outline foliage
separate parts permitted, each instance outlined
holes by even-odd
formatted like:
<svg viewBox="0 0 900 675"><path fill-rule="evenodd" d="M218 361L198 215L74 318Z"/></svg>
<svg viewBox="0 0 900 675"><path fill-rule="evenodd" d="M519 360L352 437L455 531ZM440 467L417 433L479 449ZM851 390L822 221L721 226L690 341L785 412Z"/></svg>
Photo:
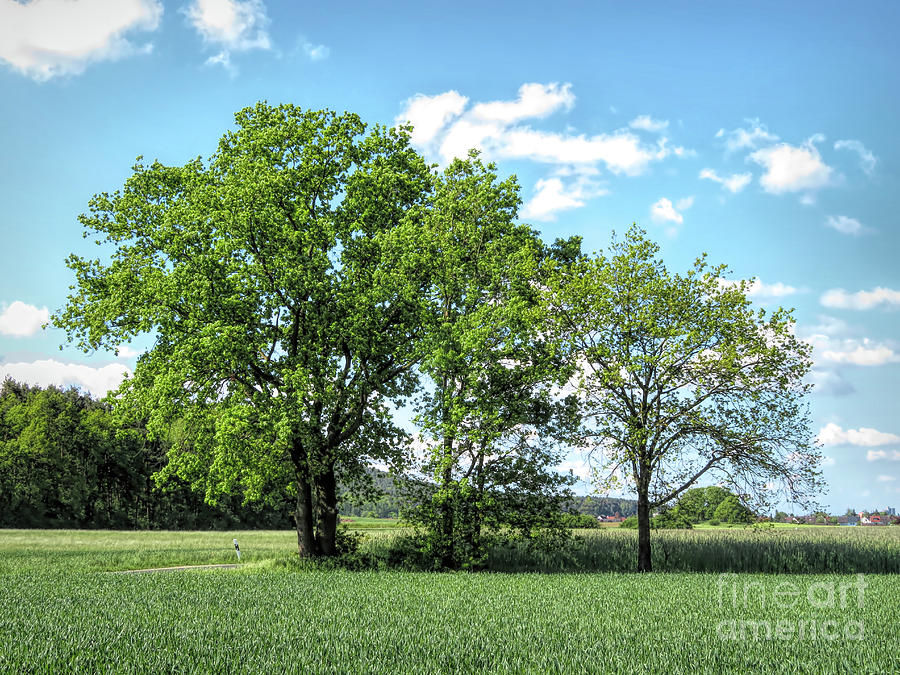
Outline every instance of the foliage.
<svg viewBox="0 0 900 675"><path fill-rule="evenodd" d="M655 529L692 529L692 524L690 520L676 508L664 510L658 515L652 517L651 523L651 527Z"/></svg>
<svg viewBox="0 0 900 675"><path fill-rule="evenodd" d="M753 521L753 513L745 506L740 501L735 495L729 495L723 499L716 509L713 515L714 519L724 522L731 523L749 523Z"/></svg>
<svg viewBox="0 0 900 675"><path fill-rule="evenodd" d="M563 525L568 528L573 529L591 529L601 527L596 517L589 514L581 513L564 513L562 519Z"/></svg>
<svg viewBox="0 0 900 675"><path fill-rule="evenodd" d="M121 192L96 194L81 221L89 235L114 250L109 261L69 256L77 281L66 308L52 319L83 350L111 349L139 334L154 334L154 347L140 357L134 377L123 385L118 406L122 413L144 419L155 438L174 437L160 481L177 475L203 491L209 503L238 492L247 500L278 504L289 495L294 501L300 555L335 554L339 483L365 489L370 461L398 462L403 432L392 424L388 405L412 394L426 280L421 262L421 214L431 187L430 170L410 146L407 132L376 127L368 132L357 115L258 104L235 114L237 129L224 135L209 163L198 159L180 167L138 163Z"/></svg>
<svg viewBox="0 0 900 675"><path fill-rule="evenodd" d="M711 486L702 488L692 488L685 491L677 498L676 509L694 523L710 520L714 515L717 508L724 499L732 494L728 489L718 486Z"/></svg>
<svg viewBox="0 0 900 675"><path fill-rule="evenodd" d="M563 255L563 248L545 249L533 230L513 223L520 200L515 179L498 180L495 165L484 165L475 152L465 160L455 160L438 179L433 200L425 218L429 259L433 271L425 349L419 369L431 382L418 404L416 419L426 451L421 473L430 480L413 497L415 504L404 516L424 528L423 552L437 568L476 569L483 566L489 546L499 537L516 536L535 543L547 540L549 527L562 535L561 506L571 495L567 487L573 480L552 470L562 459L563 449L553 441L563 438L571 410L551 397L551 389L565 367L541 334L540 307L534 283L542 256Z"/></svg>
<svg viewBox="0 0 900 675"><path fill-rule="evenodd" d="M149 441L142 423L122 426L108 405L76 390L29 386L7 379L0 388L0 527L66 527L127 529L150 528L220 529L238 527L287 527L290 523L289 507L261 509L255 505L242 505L240 499L227 495L214 506L208 505L182 481L172 481L165 490L157 489L151 477L165 462L166 443Z"/></svg>
<svg viewBox="0 0 900 675"><path fill-rule="evenodd" d="M793 500L803 502L819 492L822 484L818 467L821 457L810 430L803 377L811 366L810 346L794 338L792 313L780 308L769 315L763 310L755 311L746 295L747 283L722 284L725 266L710 267L702 256L685 275L670 273L658 256L659 248L634 226L622 240L613 240L609 257L601 254L562 265L547 261L554 273L547 278L546 311L568 361L580 367L570 384L579 395L583 426L581 444L592 451L598 490L604 491L617 484L637 492L639 528L638 570L651 570L650 512L678 497L704 475L713 476L743 498L765 506L773 482Z"/></svg>

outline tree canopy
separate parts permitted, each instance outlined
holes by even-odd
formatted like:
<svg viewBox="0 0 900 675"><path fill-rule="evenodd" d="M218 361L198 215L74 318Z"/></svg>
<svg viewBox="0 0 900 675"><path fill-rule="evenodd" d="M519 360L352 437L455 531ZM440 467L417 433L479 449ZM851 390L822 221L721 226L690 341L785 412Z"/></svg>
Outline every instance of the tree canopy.
<svg viewBox="0 0 900 675"><path fill-rule="evenodd" d="M371 460L394 461L402 432L392 422L387 405L413 392L411 371L422 326L428 267L419 260L420 219L431 189L431 173L402 130L366 127L356 115L259 104L236 113L236 129L225 134L208 162L197 159L181 167L137 164L121 192L96 194L81 221L89 235L114 248L110 261L69 256L77 281L66 308L52 319L83 349L112 348L143 332L155 336L153 348L139 358L134 377L123 385L121 406L149 419L150 432L163 436L176 421L185 431L171 448L165 474L179 475L205 491L209 501L238 490L249 499L280 499L286 492L294 498L300 555L336 553L337 483L362 479Z"/></svg>
<svg viewBox="0 0 900 675"><path fill-rule="evenodd" d="M670 273L658 256L659 249L636 225L620 240L614 239L609 254L580 258L570 265L557 267L557 272L547 283L547 311L559 341L579 371L568 385L578 394L583 418L582 444L591 450L599 489L620 485L635 490L638 500L639 542L638 570L650 571L650 511L675 499L704 475L714 475L743 499L765 502L777 487L799 502L817 493L821 485L819 466L821 457L810 430L803 377L811 366L810 346L794 338L791 312L780 308L767 315L763 309L755 311L747 297L747 282L724 283L725 266L710 267L701 256L685 274Z"/></svg>

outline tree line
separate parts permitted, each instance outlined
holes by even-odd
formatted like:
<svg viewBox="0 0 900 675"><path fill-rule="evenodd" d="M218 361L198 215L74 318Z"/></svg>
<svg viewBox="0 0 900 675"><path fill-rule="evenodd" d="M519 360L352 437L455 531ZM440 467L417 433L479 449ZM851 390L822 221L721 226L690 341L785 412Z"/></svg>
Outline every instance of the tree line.
<svg viewBox="0 0 900 675"><path fill-rule="evenodd" d="M166 462L167 440L150 440L141 425L121 426L110 405L73 388L37 387L7 379L0 385L0 527L27 528L182 529L279 528L291 525L289 503L279 510L252 504L244 506L239 495L228 496L212 506L186 482L175 478L161 490L152 477Z"/></svg>
<svg viewBox="0 0 900 675"><path fill-rule="evenodd" d="M360 495L371 489L370 467L377 462L409 477L406 517L421 528L420 552L438 568L478 569L496 537L552 540L574 479L555 470L573 447L589 454L598 489L625 488L637 494L640 570L650 570L650 513L676 499L702 477L716 474L746 501L768 499L774 484L796 499L811 496L820 488L819 455L809 429L803 377L810 366L810 347L794 338L790 311L758 312L749 304L746 282L722 283L725 266L709 266L701 256L686 274L669 273L645 232L633 226L604 253L585 253L577 236L544 243L536 230L518 221L520 189L514 177L503 179L475 151L441 169L430 165L410 146L409 127L366 126L357 115L260 104L240 111L208 161L198 158L182 166L137 163L121 191L96 194L80 219L87 235L101 245L102 259L71 255L67 263L77 277L67 305L51 319L82 350L113 349L139 335L153 335L153 343L115 397L116 412L127 422L146 421L147 438L171 441L158 479L179 478L201 491L209 504L233 496L275 508L292 499L300 556L336 556L340 487ZM393 415L403 406L414 411L415 434L397 424Z"/></svg>

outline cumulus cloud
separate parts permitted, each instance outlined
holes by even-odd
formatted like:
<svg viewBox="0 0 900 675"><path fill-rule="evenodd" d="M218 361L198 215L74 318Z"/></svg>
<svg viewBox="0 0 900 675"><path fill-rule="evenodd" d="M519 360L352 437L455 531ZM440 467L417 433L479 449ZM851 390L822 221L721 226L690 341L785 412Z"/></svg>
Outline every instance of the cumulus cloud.
<svg viewBox="0 0 900 675"><path fill-rule="evenodd" d="M852 139L838 140L834 145L835 150L848 150L856 153L859 157L860 167L866 174L870 175L874 172L877 161L876 156L864 146L862 142Z"/></svg>
<svg viewBox="0 0 900 675"><path fill-rule="evenodd" d="M892 346L865 338L861 340L855 339L847 339L839 340L821 335L812 335L805 340L814 346L814 356L818 362L822 361L840 364L845 364L859 366L880 366L889 363L900 362L900 356Z"/></svg>
<svg viewBox="0 0 900 675"><path fill-rule="evenodd" d="M707 179L719 184L725 189L733 193L737 193L744 189L752 180L752 173L748 172L744 173L736 173L729 176L720 176L713 169L705 168L699 174L699 179Z"/></svg>
<svg viewBox="0 0 900 675"><path fill-rule="evenodd" d="M490 136L486 133L480 140L479 145L486 146L501 157L527 159L539 162L558 164L593 164L602 163L610 173L634 176L643 173L652 162L661 160L673 153L673 149L668 147L666 139L662 139L655 145L644 145L636 135L626 131L620 131L588 137L583 135L572 135L538 131L527 128L508 129L491 144L482 143ZM464 145L450 144L441 148L446 160L450 156L460 156Z"/></svg>
<svg viewBox="0 0 900 675"><path fill-rule="evenodd" d="M891 444L900 442L900 436L890 433L882 432L872 428L845 429L834 423L829 423L821 428L817 436L817 441L825 446L848 445L867 447L872 447Z"/></svg>
<svg viewBox="0 0 900 675"><path fill-rule="evenodd" d="M152 31L158 28L163 9L159 0L34 0L25 4L14 0L0 0L0 59L19 72L38 81L45 81L57 76L81 74L90 63L106 60L113 60L139 53L149 53L152 49L152 43L135 44L125 36L134 31Z"/></svg>
<svg viewBox="0 0 900 675"><path fill-rule="evenodd" d="M246 51L254 49L266 50L271 48L271 42L268 32L269 19L264 5L261 0L196 0L184 10L186 15L205 43L221 50L205 62L209 65L223 65L227 70L234 72L230 59L230 52L235 51Z"/></svg>
<svg viewBox="0 0 900 675"><path fill-rule="evenodd" d="M829 215L826 219L826 226L831 228L841 233L851 235L857 236L868 231L866 227L856 219L847 216L839 215Z"/></svg>
<svg viewBox="0 0 900 675"><path fill-rule="evenodd" d="M519 88L517 100L511 101L495 101L476 104L472 109L470 114L473 118L487 122L497 122L505 125L514 123L525 119L543 118L561 109L571 109L575 101L575 97L571 90L571 84L549 83L551 84L526 83Z"/></svg>
<svg viewBox="0 0 900 675"><path fill-rule="evenodd" d="M634 129L637 129L655 133L663 131L667 129L669 125L668 120L660 120L654 119L648 115L640 115L629 123L629 126Z"/></svg>
<svg viewBox="0 0 900 675"><path fill-rule="evenodd" d="M893 450L889 452L885 450L869 450L866 457L867 461L876 461L883 460L900 461L900 451L896 450Z"/></svg>
<svg viewBox="0 0 900 675"><path fill-rule="evenodd" d="M738 128L731 131L720 129L715 136L722 139L728 152L734 152L742 150L754 149L761 146L773 143L779 140L778 136L769 132L766 126L757 119L747 119L748 126L744 128Z"/></svg>
<svg viewBox="0 0 900 675"><path fill-rule="evenodd" d="M749 155L749 159L763 167L766 171L760 178L760 185L768 192L775 194L788 192L813 191L829 184L832 179L833 169L824 163L815 143L824 139L818 135L812 137L798 147L783 143L757 150Z"/></svg>
<svg viewBox="0 0 900 675"><path fill-rule="evenodd" d="M561 178L538 179L535 188L535 194L523 209L523 217L535 220L554 220L558 212L583 206L585 202L580 197L576 191L568 190L564 187Z"/></svg>
<svg viewBox="0 0 900 675"><path fill-rule="evenodd" d="M877 287L870 291L861 291L850 293L841 288L831 289L825 292L820 299L820 303L826 307L838 309L866 310L881 306L891 309L900 307L900 291L884 287Z"/></svg>
<svg viewBox="0 0 900 675"><path fill-rule="evenodd" d="M551 132L533 128L525 122L545 118L554 113L571 109L575 101L570 84L548 84L528 83L521 86L516 99L509 101L494 101L469 105L469 100L454 90L434 96L417 95L406 101L404 108L396 118L397 122L411 121L417 129L413 135L413 142L426 151L437 155L446 164L455 157L465 157L471 148L478 149L495 158L520 159L561 166L579 165L597 167L602 166L614 174L637 175L643 173L650 164L672 155L685 155L684 148L670 146L667 138L661 137L651 144L644 143L632 130L624 129L588 136L582 134Z"/></svg>
<svg viewBox="0 0 900 675"><path fill-rule="evenodd" d="M119 358L130 359L138 356L139 352L133 349L129 345L123 344L117 346L116 350Z"/></svg>
<svg viewBox="0 0 900 675"><path fill-rule="evenodd" d="M0 304L0 334L15 337L25 337L33 335L39 331L43 325L49 321L49 310L45 307L39 308L17 300L8 305L4 303Z"/></svg>
<svg viewBox="0 0 900 675"><path fill-rule="evenodd" d="M605 189L593 179L593 173L589 172L574 173L574 179L570 178L573 172L561 171L555 176L537 181L534 195L525 205L522 212L522 217L538 221L554 221L559 212L584 206L586 200L606 193Z"/></svg>
<svg viewBox="0 0 900 675"><path fill-rule="evenodd" d="M670 222L678 224L682 224L684 219L682 214L677 211L671 200L665 198L661 198L650 207L651 218L656 222L661 223Z"/></svg>
<svg viewBox="0 0 900 675"><path fill-rule="evenodd" d="M423 147L431 143L450 121L461 114L470 100L456 91L452 90L435 96L429 96L418 94L407 100L404 105L404 110L395 119L396 124L412 123L413 127L411 139L414 144Z"/></svg>
<svg viewBox="0 0 900 675"><path fill-rule="evenodd" d="M52 385L63 387L74 385L86 390L95 396L100 397L119 386L123 380L131 371L123 365L117 363L99 367L94 367L82 364L64 363L50 359L31 362L0 363L0 380L10 377L15 380L45 387Z"/></svg>
<svg viewBox="0 0 900 675"><path fill-rule="evenodd" d="M768 284L763 282L761 278L757 277L748 280L749 285L746 291L746 296L761 299L774 299L788 296L800 292L799 288L779 282L776 282ZM738 280L719 279L720 286L724 288L735 286L739 284Z"/></svg>

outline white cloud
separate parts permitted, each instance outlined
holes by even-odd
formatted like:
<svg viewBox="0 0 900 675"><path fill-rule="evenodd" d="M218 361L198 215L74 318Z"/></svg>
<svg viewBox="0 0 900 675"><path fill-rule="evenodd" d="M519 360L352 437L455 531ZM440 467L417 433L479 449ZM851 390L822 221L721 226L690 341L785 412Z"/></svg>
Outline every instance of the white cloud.
<svg viewBox="0 0 900 675"><path fill-rule="evenodd" d="M838 140L834 145L835 150L849 150L858 154L860 159L860 166L865 173L869 175L873 173L877 163L877 159L872 152L867 149L862 142L852 139L846 140Z"/></svg>
<svg viewBox="0 0 900 675"><path fill-rule="evenodd" d="M535 195L527 202L522 211L522 217L538 221L554 221L558 212L584 206L586 200L605 194L606 190L599 185L593 178L591 172L582 172L560 171L558 175L547 179L539 179L535 186ZM573 172L576 178L565 183L563 178L571 175Z"/></svg>
<svg viewBox="0 0 900 675"><path fill-rule="evenodd" d="M221 65L229 74L233 76L237 74L237 71L231 62L230 58L230 54L226 49L212 56L211 56L205 61L205 65L213 66L217 65Z"/></svg>
<svg viewBox="0 0 900 675"><path fill-rule="evenodd" d="M716 133L716 138L724 138L724 143L727 151L732 152L747 149L752 149L775 142L780 139L778 136L769 132L766 126L757 119L747 119L749 126L746 128L740 128L729 131L721 129Z"/></svg>
<svg viewBox="0 0 900 675"><path fill-rule="evenodd" d="M33 335L39 331L43 325L49 321L49 310L45 307L39 308L17 300L8 305L4 303L0 304L0 334L15 337L25 337Z"/></svg>
<svg viewBox="0 0 900 675"><path fill-rule="evenodd" d="M751 297L764 298L779 298L784 297L798 293L799 289L790 285L785 284L782 282L776 282L769 284L764 283L760 278L754 278L751 282L748 290L747 295Z"/></svg>
<svg viewBox="0 0 900 675"><path fill-rule="evenodd" d="M780 282L776 282L769 284L764 283L759 276L748 280L749 284L746 291L747 297L752 297L760 299L772 299L784 297L798 293L800 289ZM737 286L741 281L720 278L719 285L724 288Z"/></svg>
<svg viewBox="0 0 900 675"><path fill-rule="evenodd" d="M519 88L518 97L515 101L497 101L475 104L470 113L473 118L488 122L496 122L506 125L526 119L537 118L543 118L560 109L571 109L575 101L575 97L571 90L571 84L567 83L562 85L555 83L546 84L532 83L526 83Z"/></svg>
<svg viewBox="0 0 900 675"><path fill-rule="evenodd" d="M900 291L884 287L877 287L870 291L859 291L855 293L849 293L842 288L831 289L825 292L820 299L820 303L825 307L841 309L866 310L883 305L889 308L900 308Z"/></svg>
<svg viewBox="0 0 900 675"><path fill-rule="evenodd" d="M822 467L835 466L836 462L835 458L828 456L823 456L821 464Z"/></svg>
<svg viewBox="0 0 900 675"><path fill-rule="evenodd" d="M900 361L900 355L889 345L875 342L867 338L861 340L853 339L836 340L823 335L813 335L805 339L814 347L814 355L816 359L835 363L862 366L877 366Z"/></svg>
<svg viewBox="0 0 900 675"><path fill-rule="evenodd" d="M671 222L678 224L683 224L683 215L677 211L671 201L666 198L661 198L650 207L651 219L658 223Z"/></svg>
<svg viewBox="0 0 900 675"><path fill-rule="evenodd" d="M900 436L890 433L883 432L870 428L849 429L845 430L835 423L829 423L821 428L817 436L818 442L825 446L846 445L869 447L891 444L900 442Z"/></svg>
<svg viewBox="0 0 900 675"><path fill-rule="evenodd" d="M684 148L670 146L667 138L662 137L652 144L643 143L635 133L627 129L587 136L570 132L562 133L539 130L522 123L528 120L542 119L557 111L571 109L575 100L570 84L548 84L528 83L521 86L516 100L476 103L466 110L469 100L454 90L434 96L417 95L406 101L404 109L396 118L397 122L411 121L417 130L413 135L413 142L425 151L437 154L442 162L448 163L455 157L464 158L473 147L497 158L520 159L549 164L597 166L601 164L612 173L633 176L644 172L649 164L672 155L683 155L688 152Z"/></svg>
<svg viewBox="0 0 900 675"><path fill-rule="evenodd" d="M452 119L460 115L466 107L469 99L456 91L452 90L435 96L416 95L406 101L404 109L395 119L396 124L410 123L414 126L411 138L412 142L420 147L429 144L447 124Z"/></svg>
<svg viewBox="0 0 900 675"><path fill-rule="evenodd" d="M315 45L309 42L304 41L301 46L306 56L312 61L318 61L326 59L330 54L330 48L325 45Z"/></svg>
<svg viewBox="0 0 900 675"><path fill-rule="evenodd" d="M124 36L134 30L152 31L158 28L163 9L159 0L34 0L25 4L12 0L0 0L0 58L19 72L41 82L57 76L83 73L89 63L106 60L113 60L133 54L150 52L153 44L135 45Z"/></svg>
<svg viewBox="0 0 900 675"><path fill-rule="evenodd" d="M589 481L591 477L591 470L588 462L583 459L569 459L556 466L557 471L561 473L571 473L579 480L585 482Z"/></svg>
<svg viewBox="0 0 900 675"><path fill-rule="evenodd" d="M900 451L896 450L889 452L885 450L868 450L866 457L867 461L876 461L884 459L889 459L892 461L900 461Z"/></svg>
<svg viewBox="0 0 900 675"><path fill-rule="evenodd" d="M125 344L117 345L118 358L130 359L135 357L140 353Z"/></svg>
<svg viewBox="0 0 900 675"><path fill-rule="evenodd" d="M538 131L523 127L506 130L494 143L485 144L488 150L493 150L502 157L528 159L536 162L571 164L579 163L594 164L602 162L611 173L633 176L643 173L651 162L660 160L675 152L667 146L667 139L661 139L656 146L645 146L637 136L629 132L620 130L610 134L599 134L591 137L570 135ZM445 160L450 152L459 157L462 146L442 148ZM485 127L481 142L494 134Z"/></svg>
<svg viewBox="0 0 900 675"><path fill-rule="evenodd" d="M265 50L272 48L268 31L269 19L264 5L261 0L194 0L192 4L186 8L185 13L206 44L216 46L221 51L206 61L207 65L220 64L233 73L230 60L230 51Z"/></svg>
<svg viewBox="0 0 900 675"><path fill-rule="evenodd" d="M860 235L869 230L856 219L847 216L839 215L829 215L826 219L826 226L844 234L853 235Z"/></svg>
<svg viewBox="0 0 900 675"><path fill-rule="evenodd" d="M652 118L648 115L640 115L629 123L630 128L653 132L658 132L663 131L668 128L669 124L668 120L657 120Z"/></svg>
<svg viewBox="0 0 900 675"><path fill-rule="evenodd" d="M535 194L523 209L523 217L535 220L544 221L554 220L557 212L583 206L585 202L580 197L577 191L568 190L564 187L561 178L538 179L535 188Z"/></svg>
<svg viewBox="0 0 900 675"><path fill-rule="evenodd" d="M752 180L752 173L748 172L744 173L736 173L726 177L720 177L713 169L705 168L699 174L699 179L708 179L720 184L723 188L733 193L737 193L744 189Z"/></svg>
<svg viewBox="0 0 900 675"><path fill-rule="evenodd" d="M877 475L876 481L880 483L886 483L893 482L897 479L895 477L888 475L882 475Z"/></svg>
<svg viewBox="0 0 900 675"><path fill-rule="evenodd" d="M126 376L130 374L130 370L122 364L111 364L101 367L93 367L81 364L62 363L52 359L30 362L0 363L0 380L10 377L18 381L43 386L54 385L64 387L72 385L78 386L99 397L118 387Z"/></svg>
<svg viewBox="0 0 900 675"><path fill-rule="evenodd" d="M815 142L822 140L822 136L813 136L800 146L793 146L786 143L782 143L755 151L748 158L765 168L765 172L760 178L760 184L768 193L779 194L787 192L812 191L828 185L832 177L833 169L824 163L818 150L815 146Z"/></svg>

